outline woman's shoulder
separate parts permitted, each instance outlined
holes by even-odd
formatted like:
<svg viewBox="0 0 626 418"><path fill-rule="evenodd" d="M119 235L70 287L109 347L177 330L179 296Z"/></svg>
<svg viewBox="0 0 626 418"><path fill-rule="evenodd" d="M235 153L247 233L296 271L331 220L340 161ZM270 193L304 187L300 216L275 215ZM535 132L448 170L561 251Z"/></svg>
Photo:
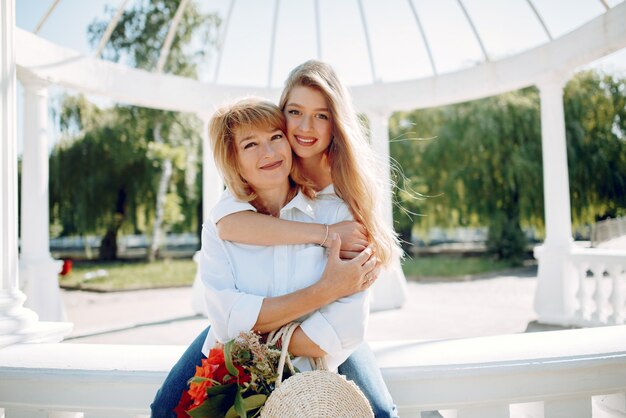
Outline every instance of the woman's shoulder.
<svg viewBox="0 0 626 418"><path fill-rule="evenodd" d="M342 199L338 197L332 184L330 184L319 192L318 193L314 203L315 207L316 217L319 222L331 224L334 223L353 219L352 215L346 203Z"/></svg>
<svg viewBox="0 0 626 418"><path fill-rule="evenodd" d="M248 211L257 211L249 202L240 201L226 188L221 195L220 199L212 209L210 213L210 218L213 223L217 223L221 219L226 216L237 212Z"/></svg>

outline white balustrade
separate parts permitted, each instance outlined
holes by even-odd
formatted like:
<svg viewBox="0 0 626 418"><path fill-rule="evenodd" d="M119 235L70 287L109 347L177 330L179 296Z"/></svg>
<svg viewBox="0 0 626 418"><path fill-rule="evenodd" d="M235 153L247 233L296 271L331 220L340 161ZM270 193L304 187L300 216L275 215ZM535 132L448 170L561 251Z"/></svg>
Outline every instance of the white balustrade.
<svg viewBox="0 0 626 418"><path fill-rule="evenodd" d="M387 384L402 417L419 417L422 411L439 410L445 418L594 418L625 417L626 410L626 325L605 327L453 340L376 342L372 345ZM184 346L134 346L71 344L30 344L14 345L0 350L0 408L5 408L4 418L29 417L74 418L109 417L136 417L149 415L149 404L168 371L184 350Z"/></svg>
<svg viewBox="0 0 626 418"><path fill-rule="evenodd" d="M571 325L590 326L625 324L626 316L626 285L624 285L626 268L626 252L618 250L611 250L576 248L571 251L570 260L577 270L575 303L577 307Z"/></svg>

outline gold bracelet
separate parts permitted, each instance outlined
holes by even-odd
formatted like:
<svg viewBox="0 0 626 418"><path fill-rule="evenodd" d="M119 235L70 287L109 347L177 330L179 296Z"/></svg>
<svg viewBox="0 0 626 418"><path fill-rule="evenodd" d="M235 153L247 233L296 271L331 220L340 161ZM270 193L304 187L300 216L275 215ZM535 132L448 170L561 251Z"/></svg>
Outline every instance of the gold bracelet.
<svg viewBox="0 0 626 418"><path fill-rule="evenodd" d="M329 226L328 224L324 224L324 225L326 228L326 233L324 239L320 245L321 246L323 247L326 242L329 235Z"/></svg>

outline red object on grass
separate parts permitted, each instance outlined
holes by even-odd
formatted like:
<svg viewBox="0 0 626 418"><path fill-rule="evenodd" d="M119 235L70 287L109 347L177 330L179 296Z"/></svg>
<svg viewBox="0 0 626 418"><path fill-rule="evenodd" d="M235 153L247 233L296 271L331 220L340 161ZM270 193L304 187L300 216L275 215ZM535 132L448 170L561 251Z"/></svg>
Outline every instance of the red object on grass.
<svg viewBox="0 0 626 418"><path fill-rule="evenodd" d="M62 271L61 269L60 275L62 275L64 276L70 273L71 273L72 267L72 260L70 259L64 259L63 262Z"/></svg>

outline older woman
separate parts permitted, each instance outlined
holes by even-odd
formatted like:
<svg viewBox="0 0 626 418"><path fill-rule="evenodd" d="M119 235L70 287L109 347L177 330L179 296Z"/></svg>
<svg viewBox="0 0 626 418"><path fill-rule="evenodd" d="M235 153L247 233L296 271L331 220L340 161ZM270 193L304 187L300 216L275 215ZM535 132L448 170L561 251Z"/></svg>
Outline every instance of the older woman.
<svg viewBox="0 0 626 418"><path fill-rule="evenodd" d="M213 223L203 226L200 272L205 287L210 326L201 350L205 354L215 343L228 341L243 331L255 330L261 333L266 333L294 320L301 322L290 342L289 350L294 356L313 357L325 356L329 368L337 368L363 340L368 313L367 288L371 285L370 274L376 267L377 260L369 247L349 262L339 259L341 242L339 236L330 237L330 249L327 257L323 248L315 244L268 246L247 245L221 240ZM285 120L282 111L271 103L256 99L246 99L217 111L210 124L211 143L216 162L230 191L239 201L249 202L255 211L278 218L300 222L330 224L352 219L350 212L341 199L331 195L312 201L313 191L302 180L292 165L292 152L285 135ZM196 344L192 344L179 363L174 367L152 405L152 417L171 416L186 381L192 376L201 357ZM296 359L295 366L305 370L309 362Z"/></svg>

